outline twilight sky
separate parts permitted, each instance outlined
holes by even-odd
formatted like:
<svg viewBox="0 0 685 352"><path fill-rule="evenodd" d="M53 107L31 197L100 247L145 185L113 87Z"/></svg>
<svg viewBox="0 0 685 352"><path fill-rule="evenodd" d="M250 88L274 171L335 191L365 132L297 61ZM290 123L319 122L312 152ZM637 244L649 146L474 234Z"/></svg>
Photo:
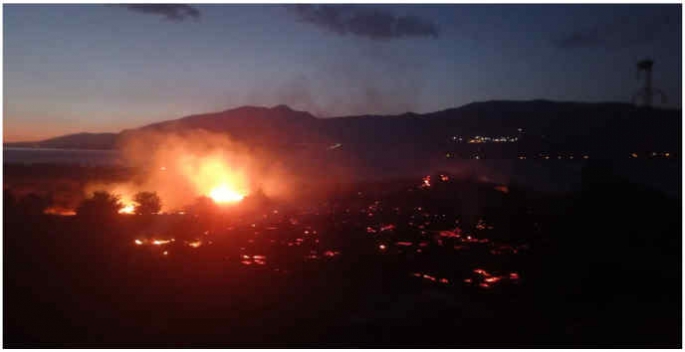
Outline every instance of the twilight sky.
<svg viewBox="0 0 685 352"><path fill-rule="evenodd" d="M681 5L323 5L89 5L4 5L4 14L4 141L31 140L78 132L111 132L195 113L218 111L243 105L270 106L284 104L323 117L371 113L386 114L436 111L477 101L500 99L521 100L534 99L630 102L631 96L641 85L636 76L636 62L646 57L654 58L654 85L667 93L670 107L682 107L682 70Z"/></svg>

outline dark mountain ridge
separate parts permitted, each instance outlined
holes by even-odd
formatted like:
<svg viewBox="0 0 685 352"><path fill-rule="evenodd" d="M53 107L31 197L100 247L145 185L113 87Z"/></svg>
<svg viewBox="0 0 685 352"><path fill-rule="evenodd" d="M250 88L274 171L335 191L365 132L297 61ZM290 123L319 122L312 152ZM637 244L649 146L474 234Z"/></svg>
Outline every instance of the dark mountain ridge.
<svg viewBox="0 0 685 352"><path fill-rule="evenodd" d="M6 146L99 149L116 149L119 142L138 133L150 131L179 132L200 129L225 134L245 144L273 148L312 147L316 149L340 143L347 151L384 154L390 151L397 153L433 153L452 149L452 137L469 138L475 136L510 136L525 137L516 145L536 149L581 150L595 152L623 152L627 150L679 150L681 136L681 110L644 108L622 103L594 103L558 102L542 100L524 101L509 101L500 100L472 103L459 107L424 114L408 113L397 115L372 115L318 118L307 112L294 110L282 104L271 108L246 106L219 112L193 115L122 131L118 134L83 134L69 135L36 142L5 143Z"/></svg>

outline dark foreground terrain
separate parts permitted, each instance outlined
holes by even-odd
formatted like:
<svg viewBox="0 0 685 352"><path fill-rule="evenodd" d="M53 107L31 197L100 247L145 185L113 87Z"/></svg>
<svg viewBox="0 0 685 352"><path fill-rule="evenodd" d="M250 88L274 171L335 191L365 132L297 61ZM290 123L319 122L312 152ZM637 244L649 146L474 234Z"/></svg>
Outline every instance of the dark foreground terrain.
<svg viewBox="0 0 685 352"><path fill-rule="evenodd" d="M610 165L586 165L582 190L572 194L544 194L520 188L458 180L437 173L427 182L416 180L357 185L354 190L345 189L318 201L281 204L255 197L232 209L189 209L187 213L149 216L122 215L110 218L44 215L41 198L4 191L4 347L571 347L681 347L681 201L614 176Z"/></svg>

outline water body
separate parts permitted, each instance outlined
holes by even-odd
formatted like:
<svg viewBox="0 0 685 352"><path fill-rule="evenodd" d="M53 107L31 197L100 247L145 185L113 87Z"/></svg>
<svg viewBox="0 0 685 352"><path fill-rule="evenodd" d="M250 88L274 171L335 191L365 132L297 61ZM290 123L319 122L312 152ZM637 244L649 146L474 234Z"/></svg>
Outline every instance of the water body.
<svg viewBox="0 0 685 352"><path fill-rule="evenodd" d="M83 166L112 166L125 165L122 158L121 153L115 150L97 150L63 149L39 148L11 148L3 147L3 164L22 164L26 165L37 164L78 165Z"/></svg>
<svg viewBox="0 0 685 352"><path fill-rule="evenodd" d="M443 159L414 165L414 171L407 173L408 167L396 164L394 168L389 165L379 165L374 163L358 171L359 180L409 176L420 177L424 175L441 171L456 175L471 176L483 181L507 184L514 183L540 191L555 192L570 192L579 190L581 186L583 169L587 161L549 160L448 160ZM89 150L32 148L3 148L3 164L45 164L95 166L127 166L122 154L115 150ZM680 197L681 191L682 172L680 160L635 160L626 158L626 160L612 160L611 165L615 174L635 183L646 185L674 197Z"/></svg>

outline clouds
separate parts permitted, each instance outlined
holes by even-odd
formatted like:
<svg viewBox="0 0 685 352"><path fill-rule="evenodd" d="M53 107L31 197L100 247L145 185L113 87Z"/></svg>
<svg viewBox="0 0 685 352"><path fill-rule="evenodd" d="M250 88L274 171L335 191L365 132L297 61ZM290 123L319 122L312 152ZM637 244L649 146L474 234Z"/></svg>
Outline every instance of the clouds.
<svg viewBox="0 0 685 352"><path fill-rule="evenodd" d="M191 19L198 20L200 17L200 11L194 7L182 4L121 4L117 6L123 7L131 11L137 12L145 14L156 15L162 16L169 20L176 21L183 21L187 19Z"/></svg>
<svg viewBox="0 0 685 352"><path fill-rule="evenodd" d="M290 12L303 22L312 24L330 32L340 35L345 35L349 34L374 40L387 40L411 37L424 37L435 38L439 36L441 30L434 22L412 15L398 16L389 11L367 6L339 5L296 5L287 7Z"/></svg>
<svg viewBox="0 0 685 352"><path fill-rule="evenodd" d="M623 17L607 22L566 33L552 39L552 43L555 47L563 49L598 48L611 49L619 49L627 47L652 43L668 31L672 30L671 25L677 24L670 13L662 13L662 14L644 18L628 17ZM676 28L679 32L681 28Z"/></svg>

